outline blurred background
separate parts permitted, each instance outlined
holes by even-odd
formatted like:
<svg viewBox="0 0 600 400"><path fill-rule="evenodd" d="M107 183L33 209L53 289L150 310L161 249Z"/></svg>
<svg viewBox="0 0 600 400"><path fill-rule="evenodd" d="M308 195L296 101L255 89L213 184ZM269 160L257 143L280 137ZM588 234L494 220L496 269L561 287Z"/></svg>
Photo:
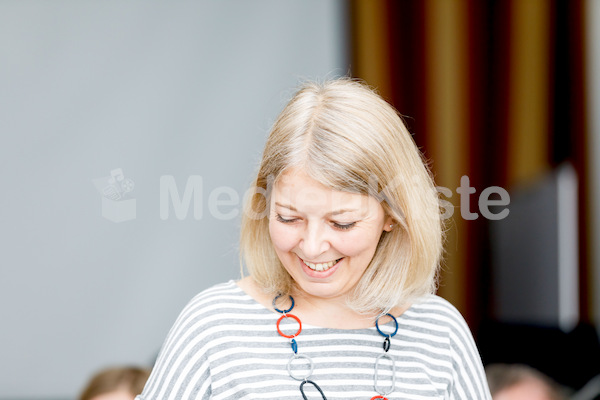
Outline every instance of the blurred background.
<svg viewBox="0 0 600 400"><path fill-rule="evenodd" d="M295 0L142 2L134 1L21 1L0 1L0 172L4 189L0 201L0 399L73 399L95 371L108 366L130 364L150 367L181 307L196 293L216 283L240 277L237 249L240 208L271 124L300 81L349 75L367 81L399 110L430 166L443 197L455 210L448 224L446 254L438 293L460 308L475 336L485 363L524 363L534 367L575 392L600 373L600 347L596 328L600 323L600 214L595 207L600 191L600 28L600 1L588 0L411 0ZM510 193L510 205L498 192L500 187ZM457 191L466 175L470 189Z"/></svg>

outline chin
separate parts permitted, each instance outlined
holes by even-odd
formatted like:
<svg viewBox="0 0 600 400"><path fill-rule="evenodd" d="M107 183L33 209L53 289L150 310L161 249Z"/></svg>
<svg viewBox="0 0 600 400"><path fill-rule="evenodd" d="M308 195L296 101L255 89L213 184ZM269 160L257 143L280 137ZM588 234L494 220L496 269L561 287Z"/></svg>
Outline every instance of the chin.
<svg viewBox="0 0 600 400"><path fill-rule="evenodd" d="M311 297L326 299L334 298L340 296L343 291L339 287L339 286L332 282L301 282L295 281L298 289L305 294Z"/></svg>

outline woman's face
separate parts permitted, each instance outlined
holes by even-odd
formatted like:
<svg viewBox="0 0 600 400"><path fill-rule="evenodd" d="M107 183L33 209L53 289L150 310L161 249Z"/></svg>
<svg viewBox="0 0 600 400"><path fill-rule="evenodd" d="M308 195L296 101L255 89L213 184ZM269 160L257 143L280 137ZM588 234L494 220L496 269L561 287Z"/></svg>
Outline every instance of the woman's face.
<svg viewBox="0 0 600 400"><path fill-rule="evenodd" d="M390 226L392 219L386 216L382 207L374 197L331 190L311 178L301 171L293 170L284 174L274 187L272 193L269 225L270 235L279 259L305 295L320 298L343 298L355 287L372 259L382 232L391 230Z"/></svg>

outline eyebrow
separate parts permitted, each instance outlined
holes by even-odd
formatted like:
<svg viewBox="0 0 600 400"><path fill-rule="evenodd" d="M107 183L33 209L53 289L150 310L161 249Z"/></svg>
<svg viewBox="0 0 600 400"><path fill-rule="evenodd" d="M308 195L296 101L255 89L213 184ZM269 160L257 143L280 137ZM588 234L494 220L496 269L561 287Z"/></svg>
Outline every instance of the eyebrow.
<svg viewBox="0 0 600 400"><path fill-rule="evenodd" d="M345 214L343 213L358 211L357 209L341 209L329 213L326 215L334 215ZM291 205L282 204L277 202L275 202L276 205L285 208L289 209L289 210L297 212L298 210L294 207Z"/></svg>

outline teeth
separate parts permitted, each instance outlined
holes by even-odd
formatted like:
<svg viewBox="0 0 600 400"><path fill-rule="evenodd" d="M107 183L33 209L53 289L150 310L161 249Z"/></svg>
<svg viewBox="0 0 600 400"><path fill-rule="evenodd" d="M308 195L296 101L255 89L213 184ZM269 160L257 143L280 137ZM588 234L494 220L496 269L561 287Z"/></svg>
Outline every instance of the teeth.
<svg viewBox="0 0 600 400"><path fill-rule="evenodd" d="M316 264L302 260L310 269L321 272L321 271L325 271L329 269L336 264L339 260L336 260L325 263L318 263Z"/></svg>

